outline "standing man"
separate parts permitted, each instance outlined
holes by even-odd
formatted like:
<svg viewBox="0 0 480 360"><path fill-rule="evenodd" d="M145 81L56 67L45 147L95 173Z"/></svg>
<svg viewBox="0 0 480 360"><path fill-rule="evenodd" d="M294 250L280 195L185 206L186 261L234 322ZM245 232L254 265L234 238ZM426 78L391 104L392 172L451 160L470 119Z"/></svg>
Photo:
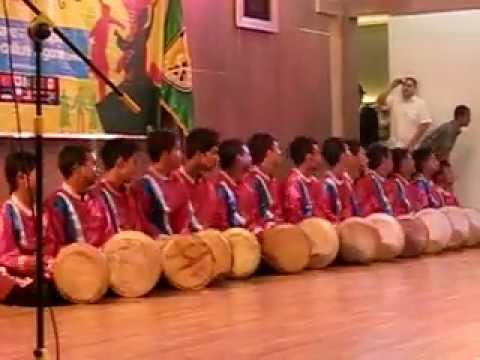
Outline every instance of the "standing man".
<svg viewBox="0 0 480 360"><path fill-rule="evenodd" d="M458 137L462 131L462 128L465 128L469 126L471 119L471 112L470 108L464 105L460 105L455 108L454 115L454 120L443 124L437 128L426 137L421 144L421 148L431 148L433 152L439 161L449 161L450 154L455 144Z"/></svg>
<svg viewBox="0 0 480 360"><path fill-rule="evenodd" d="M411 76L406 78L394 80L388 89L378 97L378 103L380 110L388 115L390 120L391 136L390 136L392 144L397 147L403 147L411 151L416 149L432 123L432 119L430 115L426 104L424 100L417 96L418 84L417 80ZM392 92L401 85L401 90L400 94Z"/></svg>

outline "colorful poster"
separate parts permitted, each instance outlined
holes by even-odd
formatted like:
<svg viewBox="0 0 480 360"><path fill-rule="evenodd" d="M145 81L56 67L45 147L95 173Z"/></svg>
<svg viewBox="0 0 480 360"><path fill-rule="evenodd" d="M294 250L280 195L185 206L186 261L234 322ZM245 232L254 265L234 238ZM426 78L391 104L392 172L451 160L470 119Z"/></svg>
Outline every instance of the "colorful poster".
<svg viewBox="0 0 480 360"><path fill-rule="evenodd" d="M142 109L140 114L132 114L111 90L54 34L43 44L41 97L44 105L44 132L46 136L63 134L67 137L79 135L90 135L95 138L107 134L143 135L161 126L161 107L167 110L180 128L186 131L193 125L193 101L191 61L184 27L181 0L36 0L36 4L95 65L125 92L133 98ZM13 102L15 93L20 106L20 116L23 131L32 133L35 110L34 103L36 92L34 87L35 59L32 44L26 29L34 16L21 0L8 0L9 29L7 25L5 9L0 4L0 110L2 117L0 124L0 134L16 134L17 122ZM14 76L11 76L10 54L13 60ZM7 33L12 40L9 44Z"/></svg>

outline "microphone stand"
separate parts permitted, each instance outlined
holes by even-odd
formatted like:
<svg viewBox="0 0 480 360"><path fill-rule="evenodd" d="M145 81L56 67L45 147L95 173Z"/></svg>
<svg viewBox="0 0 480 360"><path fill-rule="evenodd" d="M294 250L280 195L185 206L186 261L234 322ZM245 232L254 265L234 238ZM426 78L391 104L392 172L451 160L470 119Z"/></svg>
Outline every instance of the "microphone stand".
<svg viewBox="0 0 480 360"><path fill-rule="evenodd" d="M36 254L36 294L37 298L36 315L36 347L33 353L35 360L47 360L47 352L45 346L45 339L44 310L45 306L43 296L45 280L44 276L45 272L43 257L43 146L43 115L41 91L42 59L43 41L49 38L52 32L56 34L69 48L85 62L93 72L101 78L122 101L127 108L131 111L138 114L140 110L139 106L125 93L120 90L94 63L69 39L62 32L31 0L21 0L36 16L29 26L28 31L29 35L33 42L36 62L36 117L34 122L35 138L35 157L37 184L35 197L36 201L35 210Z"/></svg>

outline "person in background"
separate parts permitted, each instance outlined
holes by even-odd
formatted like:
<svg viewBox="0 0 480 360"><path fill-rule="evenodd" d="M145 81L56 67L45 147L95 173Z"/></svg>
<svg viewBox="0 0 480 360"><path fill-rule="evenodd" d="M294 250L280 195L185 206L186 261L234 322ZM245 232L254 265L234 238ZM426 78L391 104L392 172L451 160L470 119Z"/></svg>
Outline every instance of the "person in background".
<svg viewBox="0 0 480 360"><path fill-rule="evenodd" d="M93 245L100 246L116 233L123 231L141 231L153 237L157 237L159 234L155 227L151 226L142 212L131 185L137 173L137 157L138 147L136 143L130 140L120 139L115 139L106 142L101 151L101 158L104 166L105 174L98 184L96 189L98 198L100 199L104 206L103 214L108 225L100 244Z"/></svg>
<svg viewBox="0 0 480 360"><path fill-rule="evenodd" d="M440 162L439 169L433 176L433 180L435 184L435 190L439 193L442 198L442 201L445 206L460 206L458 199L454 192L455 176L449 162L445 160Z"/></svg>
<svg viewBox="0 0 480 360"><path fill-rule="evenodd" d="M218 205L213 227L220 230L224 230L234 227L240 227L248 229L258 233L261 229L256 228L255 219L259 218L256 213L257 209L255 205L254 192L248 185L245 180L247 174L251 165L251 156L248 148L240 139L230 139L222 142L219 147L220 166L221 170L218 178L217 187Z"/></svg>
<svg viewBox="0 0 480 360"><path fill-rule="evenodd" d="M449 161L451 151L454 147L458 137L461 133L463 129L469 127L471 120L471 112L470 108L464 105L460 105L455 108L454 115L454 120L443 124L431 132L422 142L421 147L424 148L431 148L439 161Z"/></svg>
<svg viewBox="0 0 480 360"><path fill-rule="evenodd" d="M371 144L379 141L379 137L380 133L379 128L379 122L378 115L376 109L369 104L364 104L363 100L366 93L362 85L359 83L358 87L360 103L359 106L360 133L360 141L363 147L367 147Z"/></svg>
<svg viewBox="0 0 480 360"><path fill-rule="evenodd" d="M352 193L348 181L345 177L346 161L349 155L349 151L347 146L343 140L339 138L332 137L325 140L322 146L322 156L328 168L325 174L321 179L320 184L320 196L317 201L321 202L324 206L327 219L332 222L338 222L354 215L354 211L352 208Z"/></svg>
<svg viewBox="0 0 480 360"><path fill-rule="evenodd" d="M183 166L178 170L177 175L182 182L183 186L188 190L190 204L191 218L191 227L193 231L197 231L211 227L215 214L215 206L217 199L215 180L213 172L217 169L219 160L218 150L219 142L219 134L214 130L206 128L198 128L192 130L186 138L185 145L185 154L186 160Z"/></svg>
<svg viewBox="0 0 480 360"><path fill-rule="evenodd" d="M362 216L367 216L374 213L385 213L393 216L392 199L388 197L387 184L387 179L391 172L393 167L392 159L390 150L386 146L379 144L372 144L367 151L367 156L369 160L369 169L363 177L356 181L355 188Z"/></svg>
<svg viewBox="0 0 480 360"><path fill-rule="evenodd" d="M97 178L97 165L94 154L89 148L79 145L67 145L60 151L58 159L58 166L64 181L60 188L47 199L45 209L47 221L47 237L52 241L56 242L59 248L70 244L87 242L93 244L101 244L107 224L103 215L103 208L99 200L91 190Z"/></svg>
<svg viewBox="0 0 480 360"><path fill-rule="evenodd" d="M415 164L411 155L407 149L399 148L392 149L393 171L388 183L389 198L393 199L392 203L395 216L405 215L415 212L417 209L417 192L416 188L412 183L412 177L415 172Z"/></svg>
<svg viewBox="0 0 480 360"><path fill-rule="evenodd" d="M315 172L319 169L322 160L321 156L321 152L317 141L309 137L299 136L292 141L289 148L290 156L295 166L290 172L283 187L283 192L282 196L284 215L285 220L290 223L296 224L307 218L314 217L325 217L325 212L321 210L321 203L314 201L319 186L319 182L314 176Z"/></svg>
<svg viewBox="0 0 480 360"><path fill-rule="evenodd" d="M176 171L180 168L183 156L181 145L179 139L173 132L163 130L153 132L148 135L147 142L147 150L151 163L146 173L134 186L137 198L140 202L141 209L146 219L158 234L168 235L185 233L190 232L191 218L191 211L188 193L181 180L176 175Z"/></svg>
<svg viewBox="0 0 480 360"><path fill-rule="evenodd" d="M36 267L36 239L34 208L35 204L34 196L36 187L35 156L31 153L22 151L13 153L7 156L5 163L5 175L10 191L10 197L3 205L1 210L0 249L0 301L13 305L28 306L34 306L36 302L36 284L34 283ZM53 284L49 281L50 275L50 269L55 253L55 243L45 241L43 249L45 268L45 276L47 280L45 290L46 300L48 304L56 303L58 295Z"/></svg>
<svg viewBox="0 0 480 360"><path fill-rule="evenodd" d="M256 214L260 216L256 221L257 225L263 228L267 228L279 223L283 222L283 216L280 198L280 191L279 184L275 176L283 162L282 152L278 140L270 134L266 133L256 133L249 139L248 144L249 149L252 159L252 165L247 177L247 183L254 192L255 196L255 205L257 209Z"/></svg>
<svg viewBox="0 0 480 360"><path fill-rule="evenodd" d="M433 180L434 174L438 171L439 167L438 161L430 148L422 148L417 150L413 154L413 158L415 162L416 173L414 177L414 181L418 194L418 210L428 208L439 208L443 206L443 200L440 194L436 191Z"/></svg>
<svg viewBox="0 0 480 360"><path fill-rule="evenodd" d="M388 114L390 120L391 138L392 146L406 148L410 151L415 150L418 146L431 125L432 119L430 115L426 104L424 100L417 96L418 84L417 80L412 77L394 80L388 89L378 97L379 110L385 114ZM398 86L402 86L400 94L392 93Z"/></svg>

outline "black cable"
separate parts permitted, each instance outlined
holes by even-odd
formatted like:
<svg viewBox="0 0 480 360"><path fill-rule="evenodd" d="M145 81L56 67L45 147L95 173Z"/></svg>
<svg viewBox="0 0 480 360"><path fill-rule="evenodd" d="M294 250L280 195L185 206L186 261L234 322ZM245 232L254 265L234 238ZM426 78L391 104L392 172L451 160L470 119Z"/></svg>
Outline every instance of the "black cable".
<svg viewBox="0 0 480 360"><path fill-rule="evenodd" d="M14 103L18 138L19 150L20 152L24 153L24 150L22 138L22 127L16 88L15 79L14 80L15 74L13 60L13 56L12 47L13 43L11 35L11 26L7 3L7 0L3 0L3 8L4 12L8 47L9 69L12 87L13 99ZM60 360L60 342L58 334L58 328L53 308L49 305L48 308L52 324L56 348L56 359ZM33 190L29 181L27 181L27 185L31 198L34 198L33 194ZM34 204L31 205L32 214L35 214ZM37 96L41 96L41 92L37 88ZM13 151L13 147L14 141L11 141Z"/></svg>

